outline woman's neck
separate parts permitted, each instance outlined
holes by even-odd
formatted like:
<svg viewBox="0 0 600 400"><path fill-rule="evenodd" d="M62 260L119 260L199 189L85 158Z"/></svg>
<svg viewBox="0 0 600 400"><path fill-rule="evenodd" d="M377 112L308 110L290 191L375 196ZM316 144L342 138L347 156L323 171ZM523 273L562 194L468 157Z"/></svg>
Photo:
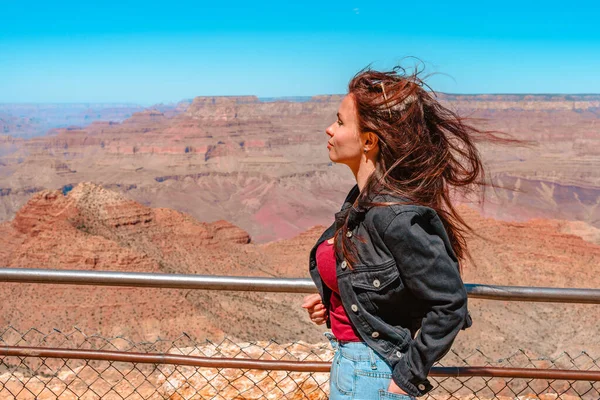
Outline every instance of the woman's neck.
<svg viewBox="0 0 600 400"><path fill-rule="evenodd" d="M375 169L376 168L374 160L370 159L371 158L364 157L357 168L352 168L356 181L358 185L359 191L362 191L363 187L365 186L368 179Z"/></svg>

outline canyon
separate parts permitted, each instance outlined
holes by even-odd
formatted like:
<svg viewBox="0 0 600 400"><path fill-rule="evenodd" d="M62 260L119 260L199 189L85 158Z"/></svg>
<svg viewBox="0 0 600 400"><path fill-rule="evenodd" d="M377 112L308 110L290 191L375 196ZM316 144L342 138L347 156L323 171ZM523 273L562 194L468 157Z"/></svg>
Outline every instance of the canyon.
<svg viewBox="0 0 600 400"><path fill-rule="evenodd" d="M184 101L168 111L153 108L137 112L122 122L98 121L83 127L71 127L52 130L48 135L27 140L12 136L0 136L0 221L9 221L33 193L40 190L69 188L80 182L91 181L120 192L145 205L170 208L187 213L201 221L226 220L246 230L257 243L292 237L317 224L326 224L354 179L347 168L330 162L327 155L325 129L334 119L342 95L323 95L300 101L276 100L262 101L254 96L224 97L198 97L189 102ZM550 217L584 222L595 228L600 228L600 130L598 123L600 95L452 95L438 94L440 100L480 128L504 132L528 143L522 146L481 144L480 149L488 169L488 179L498 187L487 190L485 204L471 203L485 215L513 221Z"/></svg>
<svg viewBox="0 0 600 400"><path fill-rule="evenodd" d="M107 121L120 122L130 117L135 112L143 111L145 107L136 104L118 103L66 103L62 104L24 103L0 103L0 134L26 139L46 135L54 129L71 126L84 126L96 121ZM176 104L158 104L150 107L169 114L175 114L178 108L188 106L190 101L184 100Z"/></svg>
<svg viewBox="0 0 600 400"><path fill-rule="evenodd" d="M354 180L347 167L329 162L324 130L333 120L342 95L324 95L301 100L262 99L252 96L226 97L199 97L164 110L159 107L136 111L123 121L95 121L86 126L58 128L41 137L0 136L0 258L4 267L102 270L256 276L307 277L307 253L325 225L329 225ZM495 185L485 190L485 204L474 198L461 200L460 212L478 233L468 239L474 258L463 266L466 283L571 287L600 287L595 269L600 253L600 95L453 95L439 94L440 100L480 128L505 132L527 143L518 146L481 143L479 148L487 165L489 181ZM322 328L310 324L300 306L302 295L148 289L2 284L0 300L4 306L0 326L13 325L23 330L78 327L105 335L123 335L135 340L175 336L184 331L200 337L240 340L262 339L322 341ZM490 356L502 356L519 347L547 355L564 351L597 350L598 306L498 302L471 300L474 327L460 334L455 347L460 352L478 346Z"/></svg>

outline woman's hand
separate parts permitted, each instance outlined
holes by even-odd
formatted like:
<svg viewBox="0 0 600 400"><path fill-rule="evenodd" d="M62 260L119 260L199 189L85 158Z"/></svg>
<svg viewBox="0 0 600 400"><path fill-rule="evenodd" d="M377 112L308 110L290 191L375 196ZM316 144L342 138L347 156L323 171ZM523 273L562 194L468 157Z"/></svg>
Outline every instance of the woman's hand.
<svg viewBox="0 0 600 400"><path fill-rule="evenodd" d="M327 315L326 309L322 302L321 296L317 293L306 296L302 305L303 308L307 309L310 318L315 324L320 325L324 324L326 321L328 316Z"/></svg>
<svg viewBox="0 0 600 400"><path fill-rule="evenodd" d="M391 393L399 394L408 395L405 391L400 388L394 381L395 380L391 379L387 391Z"/></svg>

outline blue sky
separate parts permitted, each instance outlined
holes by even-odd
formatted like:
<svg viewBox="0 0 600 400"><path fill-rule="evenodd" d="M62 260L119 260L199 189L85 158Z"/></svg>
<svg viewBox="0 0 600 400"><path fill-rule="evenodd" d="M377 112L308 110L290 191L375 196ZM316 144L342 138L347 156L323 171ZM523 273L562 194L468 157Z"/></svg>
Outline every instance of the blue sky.
<svg viewBox="0 0 600 400"><path fill-rule="evenodd" d="M23 2L0 0L3 18L0 27L0 102L133 102L147 105L159 102L173 102L200 95L257 95L262 97L343 93L349 80L355 72L370 63L377 68L389 68L408 56L415 56L424 61L428 71L440 73L428 80L434 90L453 93L600 93L600 5L591 1L566 2L509 0L502 2L462 1L426 2L306 1L289 4L285 2L191 1L160 2L144 1L35 1Z"/></svg>

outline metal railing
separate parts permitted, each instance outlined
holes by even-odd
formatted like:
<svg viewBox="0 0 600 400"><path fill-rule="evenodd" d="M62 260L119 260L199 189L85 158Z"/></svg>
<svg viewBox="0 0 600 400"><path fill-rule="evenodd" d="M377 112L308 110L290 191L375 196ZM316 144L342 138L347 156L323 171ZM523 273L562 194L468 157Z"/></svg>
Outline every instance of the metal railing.
<svg viewBox="0 0 600 400"><path fill-rule="evenodd" d="M235 369L240 375L228 385L253 371L265 371L267 376L280 372L293 381L300 392L274 391L285 397L301 395L311 397L315 394L326 396L326 379L316 376L329 372L331 357L285 359L270 357L263 359L215 357L213 351L208 357L196 354L168 354L179 351L177 347L165 349L161 352L133 352L129 349L79 348L48 347L47 339L35 346L23 344L33 344L28 340L11 341L0 335L0 395L5 392L16 396L11 387L19 384L14 381L14 376L25 391L37 395L26 387L32 378L27 379L24 384L17 373L24 368L41 383L40 375L60 376L60 371L41 372L39 368L32 368L30 360L41 360L41 366L55 365L47 360L58 360L70 371L69 362L80 359L87 367L108 361L110 367L116 371L121 363L130 363L136 370L142 365L165 366L171 365L174 372L181 368L193 368L196 375L202 370L216 370L216 376L223 378L223 370ZM478 397L483 390L492 399L510 392L515 395L524 393L509 387L511 382L522 380L527 388L534 388L532 382L546 382L546 386L532 391L537 394L552 393L560 398L565 393L587 396L590 392L595 400L600 398L599 382L600 378L599 361L589 356L590 363L589 370L562 368L551 362L548 368L540 368L533 358L527 358L532 367L496 365L487 358L484 366L468 364L465 357L452 353L459 365L450 367L439 364L432 369L430 375L445 392L446 398L461 398L457 395L468 383L479 379L482 383L481 389L471 391ZM317 291L310 279L215 276L120 272L5 268L0 270L0 282L36 283L192 289L302 293L312 293ZM496 300L600 304L600 290L532 287L499 286L466 284L469 297ZM256 398L270 397L272 393L257 387ZM319 383L310 391L303 386L306 379ZM238 391L236 395L242 398L255 398L246 390ZM564 381L561 392L551 385L557 381ZM583 390L575 382L588 382L589 388ZM163 396L160 390L150 390L151 396ZM201 388L192 392L204 399ZM440 398L444 393L434 393L429 398ZM451 390L447 382L455 382L456 388ZM300 374L305 377L297 381L293 374ZM94 382L102 379L102 369ZM8 375L2 374L3 370L14 371ZM217 390L213 396L217 399L220 395ZM200 345L195 341L193 347L197 349ZM215 388L214 384L208 382L208 386ZM581 356L573 357L566 355L570 360ZM16 360L13 364L5 360ZM123 379L128 375L120 373ZM491 384L496 381L505 383Z"/></svg>
<svg viewBox="0 0 600 400"><path fill-rule="evenodd" d="M144 398L205 398L228 399L299 398L326 399L328 391L328 369L334 353L328 343L279 343L272 341L237 343L227 339L217 342L197 339L185 334L173 340L159 339L147 342L134 342L122 337L108 337L89 335L77 328L70 332L29 330L25 332L9 327L0 330L0 398ZM600 399L600 359L585 353L573 355L563 353L553 358L546 358L524 351L518 351L502 359L491 359L479 350L463 355L452 350L431 371L430 377L435 389L424 398L431 400L453 399L536 398L572 400L576 398L595 400Z"/></svg>
<svg viewBox="0 0 600 400"><path fill-rule="evenodd" d="M177 355L139 353L131 352L96 350L80 350L53 348L13 346L0 346L0 355L7 356L75 359L137 363L144 364L167 364L208 368L226 368L283 371L304 372L330 372L331 362L312 362L238 359L234 358L219 358ZM536 379L555 379L575 381L600 381L600 371L546 370L527 368L470 367L469 367L433 367L428 375L436 377L462 377L466 376L489 377L506 377Z"/></svg>
<svg viewBox="0 0 600 400"><path fill-rule="evenodd" d="M298 278L278 278L199 275L98 271L0 268L0 282L38 283L43 284L64 284L106 286L139 287L216 290L272 292L303 293L316 293L316 288L310 279ZM600 304L600 289L562 288L507 286L502 286L475 284L465 284L469 297L474 298L493 300L572 303Z"/></svg>

